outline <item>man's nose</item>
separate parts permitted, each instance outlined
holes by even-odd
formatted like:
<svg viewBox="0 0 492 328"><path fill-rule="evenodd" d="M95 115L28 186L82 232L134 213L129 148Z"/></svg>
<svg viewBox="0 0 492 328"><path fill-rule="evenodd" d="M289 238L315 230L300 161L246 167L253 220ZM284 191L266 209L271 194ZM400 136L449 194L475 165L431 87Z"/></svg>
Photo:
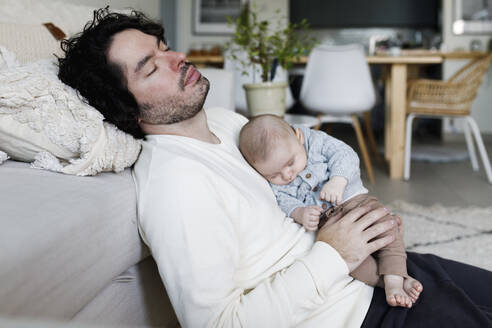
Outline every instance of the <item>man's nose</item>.
<svg viewBox="0 0 492 328"><path fill-rule="evenodd" d="M174 60L174 64L177 70L185 63L186 63L187 59L186 54L182 52L175 52Z"/></svg>
<svg viewBox="0 0 492 328"><path fill-rule="evenodd" d="M160 62L162 63L167 62L171 69L175 71L179 71L179 69L185 62L186 64L186 54L182 52L168 51L164 52L162 52L160 56L163 61Z"/></svg>

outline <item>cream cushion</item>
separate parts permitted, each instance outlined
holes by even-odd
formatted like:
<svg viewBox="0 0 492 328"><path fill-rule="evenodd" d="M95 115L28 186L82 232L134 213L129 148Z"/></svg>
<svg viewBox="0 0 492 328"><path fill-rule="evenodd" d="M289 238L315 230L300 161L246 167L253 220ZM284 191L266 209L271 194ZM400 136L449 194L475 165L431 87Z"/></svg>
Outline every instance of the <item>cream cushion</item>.
<svg viewBox="0 0 492 328"><path fill-rule="evenodd" d="M106 5L104 3L97 7L81 5L61 1L49 0L45 0L41 1L37 0L0 0L0 44L17 54L19 61L23 63L45 58L53 58L53 54L60 55L62 52L60 46L60 41L57 41L43 24L48 23L52 23L64 33L66 38L71 37L80 32L87 23L93 19L94 11ZM130 9L124 9L116 10L111 7L111 12L130 13Z"/></svg>
<svg viewBox="0 0 492 328"><path fill-rule="evenodd" d="M60 44L44 25L40 24L33 25L27 24L5 23L0 23L0 45L17 54L17 58L21 63L25 63L47 58L54 58L54 54L60 56L62 53Z"/></svg>
<svg viewBox="0 0 492 328"><path fill-rule="evenodd" d="M10 64L10 67L0 69L0 149L16 160L32 162L34 167L52 170L69 174L84 175L93 175L103 171L120 171L134 163L140 151L140 141L123 132L110 123L104 122L102 114L82 100L75 90L61 82L57 76L57 66L54 60L43 60L25 65ZM0 55L8 52L0 49Z"/></svg>
<svg viewBox="0 0 492 328"><path fill-rule="evenodd" d="M98 8L94 7L74 4L61 1L17 0L0 0L0 22L6 23L27 24L41 24L51 22L57 26L69 37L81 31L84 26L93 16L93 11ZM101 7L105 6L103 1Z"/></svg>

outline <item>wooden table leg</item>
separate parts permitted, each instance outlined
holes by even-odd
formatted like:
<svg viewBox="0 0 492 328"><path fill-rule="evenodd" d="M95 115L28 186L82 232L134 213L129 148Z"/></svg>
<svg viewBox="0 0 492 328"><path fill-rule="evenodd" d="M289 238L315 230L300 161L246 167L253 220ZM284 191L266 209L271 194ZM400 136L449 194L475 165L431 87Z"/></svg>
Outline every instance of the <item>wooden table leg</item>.
<svg viewBox="0 0 492 328"><path fill-rule="evenodd" d="M389 161L390 171L390 177L393 179L402 179L403 175L404 155L405 118L406 106L406 102L407 64L393 64L391 68L391 107L389 132L390 136L390 157Z"/></svg>
<svg viewBox="0 0 492 328"><path fill-rule="evenodd" d="M385 137L384 136L385 149L385 158L388 162L391 157L391 136L390 132L391 112L391 66L385 65L383 72L385 88L385 122L384 126L385 132L384 131Z"/></svg>

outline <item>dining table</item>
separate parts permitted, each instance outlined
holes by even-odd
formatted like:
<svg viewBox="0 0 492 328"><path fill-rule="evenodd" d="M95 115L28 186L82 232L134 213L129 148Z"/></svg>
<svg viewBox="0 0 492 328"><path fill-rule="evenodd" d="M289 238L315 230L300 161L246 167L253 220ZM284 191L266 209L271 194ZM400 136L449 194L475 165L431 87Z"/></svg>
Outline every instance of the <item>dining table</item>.
<svg viewBox="0 0 492 328"><path fill-rule="evenodd" d="M405 127L407 100L407 85L409 74L416 71L415 69L422 65L441 64L446 60L463 60L477 58L487 55L486 52L455 51L451 52L444 52L433 50L410 49L400 51L396 54L388 52L379 52L372 55L367 55L366 59L369 65L382 65L385 88L385 105L384 151L389 169L389 174L392 179L402 179L403 175L405 138ZM198 66L222 66L224 62L224 58L219 55L212 56L202 55L196 55L192 56L187 56L188 60ZM295 65L305 65L310 57L304 55L296 61Z"/></svg>

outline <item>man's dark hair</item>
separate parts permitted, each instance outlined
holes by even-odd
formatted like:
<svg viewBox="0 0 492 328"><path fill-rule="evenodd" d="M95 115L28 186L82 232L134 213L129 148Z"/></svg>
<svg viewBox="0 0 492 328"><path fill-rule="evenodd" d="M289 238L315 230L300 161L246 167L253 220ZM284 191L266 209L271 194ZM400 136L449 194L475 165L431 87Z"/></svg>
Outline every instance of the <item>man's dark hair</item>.
<svg viewBox="0 0 492 328"><path fill-rule="evenodd" d="M107 53L115 34L127 29L136 29L144 33L155 36L166 44L162 25L151 20L142 13L134 10L130 15L126 15L112 12L106 7L94 11L93 20L87 23L82 32L67 40L62 41L62 46L65 56L58 58L59 66L58 78L63 82L77 90L90 104L102 113L107 121L114 124L119 128L137 138L143 138L144 134L137 122L140 112L136 99L128 89L126 80L121 68L117 65L108 61Z"/></svg>

